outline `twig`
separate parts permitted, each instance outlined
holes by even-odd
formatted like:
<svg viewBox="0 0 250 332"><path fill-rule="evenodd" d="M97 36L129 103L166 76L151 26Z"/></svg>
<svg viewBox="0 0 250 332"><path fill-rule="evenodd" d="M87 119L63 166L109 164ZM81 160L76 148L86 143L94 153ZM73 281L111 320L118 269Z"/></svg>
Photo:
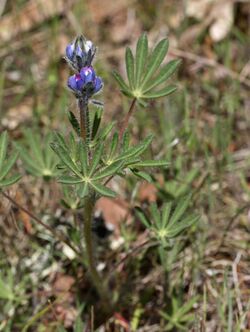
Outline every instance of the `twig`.
<svg viewBox="0 0 250 332"><path fill-rule="evenodd" d="M233 279L235 287L236 298L237 306L238 306L239 316L242 317L243 313L243 307L241 301L241 296L240 292L238 276L237 270L237 266L239 263L241 258L241 254L242 253L238 252L236 257L232 265L232 269Z"/></svg>
<svg viewBox="0 0 250 332"><path fill-rule="evenodd" d="M153 240L150 239L146 240L146 241L131 249L126 256L123 257L118 263L114 265L113 269L111 270L111 274L115 270L131 256L135 254L137 252L144 248L144 247L148 245L148 248L153 247L159 244L157 243L159 242L155 242L149 243Z"/></svg>
<svg viewBox="0 0 250 332"><path fill-rule="evenodd" d="M7 199L14 205L25 213L31 218L50 232L56 238L60 241L64 243L69 247L78 255L79 255L79 253L77 249L67 240L63 234L56 232L53 228L46 224L30 211L21 205L17 202L5 192L1 191L1 194Z"/></svg>
<svg viewBox="0 0 250 332"><path fill-rule="evenodd" d="M215 60L204 57L188 52L178 49L172 49L170 52L172 55L193 61L216 69L235 79L249 87L250 87L250 80L248 79L244 76L228 68L221 64L220 64Z"/></svg>
<svg viewBox="0 0 250 332"><path fill-rule="evenodd" d="M224 231L220 242L217 248L215 253L217 254L221 248L225 240L226 236L228 232L231 228L234 222L238 217L238 216L242 214L245 210L246 209L250 207L250 204L248 203L239 209L230 219Z"/></svg>
<svg viewBox="0 0 250 332"><path fill-rule="evenodd" d="M132 116L135 109L136 100L138 99L135 98L133 99L128 112L123 122L119 132L119 139L121 140L126 129L128 125L130 117Z"/></svg>

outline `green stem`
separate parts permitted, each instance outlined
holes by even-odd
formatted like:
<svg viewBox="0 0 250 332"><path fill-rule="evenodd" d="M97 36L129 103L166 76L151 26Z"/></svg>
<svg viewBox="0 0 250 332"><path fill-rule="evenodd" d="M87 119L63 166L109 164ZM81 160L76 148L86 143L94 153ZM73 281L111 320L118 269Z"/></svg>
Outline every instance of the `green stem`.
<svg viewBox="0 0 250 332"><path fill-rule="evenodd" d="M84 226L83 233L85 241L86 249L86 256L90 274L93 282L98 292L102 299L109 303L111 302L109 298L109 295L107 290L96 268L94 253L93 249L92 236L92 220L95 203L95 201L93 197L86 197L85 201L84 210L85 211L84 218Z"/></svg>
<svg viewBox="0 0 250 332"><path fill-rule="evenodd" d="M137 99L135 98L134 98L131 103L128 113L126 115L119 132L119 139L121 140L126 129L127 129L129 121L134 112Z"/></svg>

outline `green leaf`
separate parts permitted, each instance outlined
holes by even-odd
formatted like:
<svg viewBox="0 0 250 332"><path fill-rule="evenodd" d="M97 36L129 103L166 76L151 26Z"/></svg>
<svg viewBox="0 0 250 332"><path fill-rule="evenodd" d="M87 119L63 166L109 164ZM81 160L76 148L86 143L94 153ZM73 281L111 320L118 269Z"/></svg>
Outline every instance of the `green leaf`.
<svg viewBox="0 0 250 332"><path fill-rule="evenodd" d="M172 204L170 201L169 203L165 203L163 206L162 221L162 227L165 228L166 228L168 223L170 214L172 208Z"/></svg>
<svg viewBox="0 0 250 332"><path fill-rule="evenodd" d="M88 172L88 151L85 143L82 138L81 140L80 138L79 145L79 154L81 166L81 170L84 175L86 176Z"/></svg>
<svg viewBox="0 0 250 332"><path fill-rule="evenodd" d="M110 152L109 155L108 159L111 160L112 160L116 151L118 144L119 140L119 136L117 132L115 132L112 139L111 144Z"/></svg>
<svg viewBox="0 0 250 332"><path fill-rule="evenodd" d="M15 163L17 159L18 155L18 152L17 152L13 154L12 155L7 161L6 161L2 170L0 174L0 180L1 180L8 174Z"/></svg>
<svg viewBox="0 0 250 332"><path fill-rule="evenodd" d="M135 168L142 167L161 167L168 166L169 164L169 162L164 160L144 160L146 161L141 161L131 166Z"/></svg>
<svg viewBox="0 0 250 332"><path fill-rule="evenodd" d="M155 74L156 71L159 67L167 54L168 48L169 43L167 39L163 39L157 44L150 57L149 62L147 66L147 70L142 83L140 87L142 90L143 92L143 88L151 77Z"/></svg>
<svg viewBox="0 0 250 332"><path fill-rule="evenodd" d="M146 228L150 229L151 227L149 220L147 219L144 213L140 207L135 207L135 212L138 217L139 218Z"/></svg>
<svg viewBox="0 0 250 332"><path fill-rule="evenodd" d="M161 215L159 211L159 209L156 203L152 203L150 206L150 210L151 214L153 217L153 219L155 223L158 227L161 225Z"/></svg>
<svg viewBox="0 0 250 332"><path fill-rule="evenodd" d="M67 145L64 138L60 133L56 132L54 134L54 138L58 144L64 148L66 150L68 150Z"/></svg>
<svg viewBox="0 0 250 332"><path fill-rule="evenodd" d="M116 158L116 161L126 159L133 157L137 157L145 151L152 141L153 137L153 135L148 135L144 141L134 147L131 147L127 149L124 153Z"/></svg>
<svg viewBox="0 0 250 332"><path fill-rule="evenodd" d="M98 180L102 179L106 177L108 177L115 174L122 166L123 165L123 161L117 161L111 164L112 165L107 166L99 172L93 177L93 180Z"/></svg>
<svg viewBox="0 0 250 332"><path fill-rule="evenodd" d="M176 237L178 235L185 229L191 226L198 221L200 217L199 216L191 215L192 216L188 216L182 220L177 222L172 226L167 226L169 227L168 236L170 238Z"/></svg>
<svg viewBox="0 0 250 332"><path fill-rule="evenodd" d="M81 178L82 176L82 175L79 170L76 164L74 163L69 155L67 150L66 150L61 146L55 143L51 143L51 147L55 152L63 163L74 173Z"/></svg>
<svg viewBox="0 0 250 332"><path fill-rule="evenodd" d="M95 151L94 154L91 165L90 166L90 170L88 176L91 177L94 173L101 159L103 151L104 145L102 144L100 144Z"/></svg>
<svg viewBox="0 0 250 332"><path fill-rule="evenodd" d="M89 189L89 183L87 182L83 182L85 183L79 184L79 188L78 188L77 192L80 198L82 198L88 195Z"/></svg>
<svg viewBox="0 0 250 332"><path fill-rule="evenodd" d="M134 70L134 58L131 50L128 46L126 49L125 60L126 64L126 68L129 84L131 89L135 88L134 87L135 77Z"/></svg>
<svg viewBox="0 0 250 332"><path fill-rule="evenodd" d="M95 113L95 114L92 127L92 134L91 136L92 140L95 138L97 133L100 126L102 115L102 109L97 109Z"/></svg>
<svg viewBox="0 0 250 332"><path fill-rule="evenodd" d="M125 91L130 92L130 88L129 87L125 82L119 73L115 71L113 71L113 75L116 80L118 83L121 89Z"/></svg>
<svg viewBox="0 0 250 332"><path fill-rule="evenodd" d="M1 170L7 153L8 137L7 131L5 131L1 134L0 139L0 170Z"/></svg>
<svg viewBox="0 0 250 332"><path fill-rule="evenodd" d="M189 194L188 196L180 200L177 205L169 221L168 227L173 225L180 220L180 219L183 215L187 209L190 202L190 200L191 196Z"/></svg>
<svg viewBox="0 0 250 332"><path fill-rule="evenodd" d="M90 184L95 190L96 191L102 196L112 197L112 198L116 197L116 193L112 190L106 187L99 183L95 182L90 182Z"/></svg>
<svg viewBox="0 0 250 332"><path fill-rule="evenodd" d="M42 167L40 168L45 168L45 166L42 149L41 148L41 143L43 143L39 140L38 136L29 130L28 129L25 133L25 135L32 151L32 155L34 160Z"/></svg>
<svg viewBox="0 0 250 332"><path fill-rule="evenodd" d="M143 71L145 64L147 60L148 52L148 41L146 33L143 33L139 39L137 43L136 54L136 76L135 80L136 82L135 86L140 88L139 84L140 84Z"/></svg>
<svg viewBox="0 0 250 332"><path fill-rule="evenodd" d="M103 140L104 142L106 138L109 134L113 128L115 124L115 122L111 122L111 123L104 127L104 128L99 135L98 140L101 141L102 144Z"/></svg>
<svg viewBox="0 0 250 332"><path fill-rule="evenodd" d="M68 118L73 128L78 136L80 136L80 125L76 117L73 112L69 111L68 114Z"/></svg>
<svg viewBox="0 0 250 332"><path fill-rule="evenodd" d="M15 296L14 292L12 290L8 284L0 277L0 299L9 300L14 300Z"/></svg>
<svg viewBox="0 0 250 332"><path fill-rule="evenodd" d="M134 98L135 97L133 93L134 92L132 92L128 90L121 89L120 91L126 96L130 98Z"/></svg>
<svg viewBox="0 0 250 332"><path fill-rule="evenodd" d="M133 168L133 164L134 165L140 162L141 160L141 159L137 157L134 157L130 158L126 158L124 161L123 167L124 169L128 167L129 168L130 168L132 172ZM139 170L136 170L136 168L133 169L137 171Z"/></svg>
<svg viewBox="0 0 250 332"><path fill-rule="evenodd" d="M128 130L126 130L123 135L122 142L122 151L125 152L129 147L130 139L130 135Z"/></svg>
<svg viewBox="0 0 250 332"><path fill-rule="evenodd" d="M158 91L156 91L148 92L147 94L143 95L143 98L147 99L151 99L163 97L168 95L174 92L175 90L176 92L177 87L173 85L169 85L171 86L168 86Z"/></svg>
<svg viewBox="0 0 250 332"><path fill-rule="evenodd" d="M150 174L147 173L142 171L139 171L135 169L131 169L131 170L135 176L136 176L148 182L152 182L152 176L151 178Z"/></svg>
<svg viewBox="0 0 250 332"><path fill-rule="evenodd" d="M38 165L34 163L26 149L22 147L22 146L17 143L15 143L15 145L20 154L21 159L22 159L25 164L25 166L30 173L36 176L41 176L42 174L42 168Z"/></svg>
<svg viewBox="0 0 250 332"><path fill-rule="evenodd" d="M165 65L160 69L160 73L157 75L155 79L149 81L148 83L143 90L143 94L144 94L155 87L165 82L176 70L180 64L181 62L181 60L177 59L179 60L173 60L168 63Z"/></svg>
<svg viewBox="0 0 250 332"><path fill-rule="evenodd" d="M61 176L58 180L58 182L65 184L76 184L84 182L84 180L83 179L78 177L69 176L63 175L65 176Z"/></svg>
<svg viewBox="0 0 250 332"><path fill-rule="evenodd" d="M15 183L20 180L21 176L22 175L17 174L15 175L14 175L10 177L7 179L0 181L0 187L10 186L11 185Z"/></svg>

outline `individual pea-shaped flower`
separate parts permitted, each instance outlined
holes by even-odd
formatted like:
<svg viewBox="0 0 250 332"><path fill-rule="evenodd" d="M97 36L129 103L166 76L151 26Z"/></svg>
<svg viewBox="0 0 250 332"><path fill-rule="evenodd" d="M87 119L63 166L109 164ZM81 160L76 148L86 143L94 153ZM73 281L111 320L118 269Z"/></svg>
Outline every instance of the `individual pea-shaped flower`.
<svg viewBox="0 0 250 332"><path fill-rule="evenodd" d="M90 66L86 66L81 69L80 73L69 77L68 82L68 86L74 93L78 98L86 97L89 98L93 95L100 91L103 86L103 83L101 78L96 76L94 69Z"/></svg>
<svg viewBox="0 0 250 332"><path fill-rule="evenodd" d="M80 36L76 38L74 42L66 46L66 56L65 58L69 64L75 71L80 72L81 68L87 66L91 66L91 64L95 55L96 49L92 42L90 40L86 40L83 36Z"/></svg>

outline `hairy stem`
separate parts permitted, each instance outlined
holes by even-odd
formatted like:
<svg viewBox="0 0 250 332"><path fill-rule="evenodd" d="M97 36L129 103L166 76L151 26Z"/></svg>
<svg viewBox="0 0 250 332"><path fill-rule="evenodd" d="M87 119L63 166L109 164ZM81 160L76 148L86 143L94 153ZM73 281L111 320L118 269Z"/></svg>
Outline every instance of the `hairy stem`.
<svg viewBox="0 0 250 332"><path fill-rule="evenodd" d="M128 112L123 122L119 132L119 139L121 140L126 129L127 129L130 117L133 115L135 109L136 101L137 99L135 98L133 99Z"/></svg>
<svg viewBox="0 0 250 332"><path fill-rule="evenodd" d="M96 268L94 253L93 249L92 236L92 221L95 202L94 198L92 197L86 197L85 201L84 210L85 211L84 218L84 226L83 233L85 241L86 249L86 256L90 274L93 282L99 294L103 300L105 300L106 304L111 302L106 288L104 286L103 281L100 276Z"/></svg>
<svg viewBox="0 0 250 332"><path fill-rule="evenodd" d="M79 253L77 249L72 245L71 244L65 236L61 233L56 232L53 228L46 224L30 211L21 205L17 202L11 197L6 193L2 191L0 191L3 196L7 199L14 205L25 213L31 218L46 229L56 238L60 241L65 243L68 246L79 256Z"/></svg>
<svg viewBox="0 0 250 332"><path fill-rule="evenodd" d="M86 98L80 98L78 101L78 105L80 113L80 132L82 139L86 142L87 148L89 147L90 139L90 122L89 118L88 99Z"/></svg>

